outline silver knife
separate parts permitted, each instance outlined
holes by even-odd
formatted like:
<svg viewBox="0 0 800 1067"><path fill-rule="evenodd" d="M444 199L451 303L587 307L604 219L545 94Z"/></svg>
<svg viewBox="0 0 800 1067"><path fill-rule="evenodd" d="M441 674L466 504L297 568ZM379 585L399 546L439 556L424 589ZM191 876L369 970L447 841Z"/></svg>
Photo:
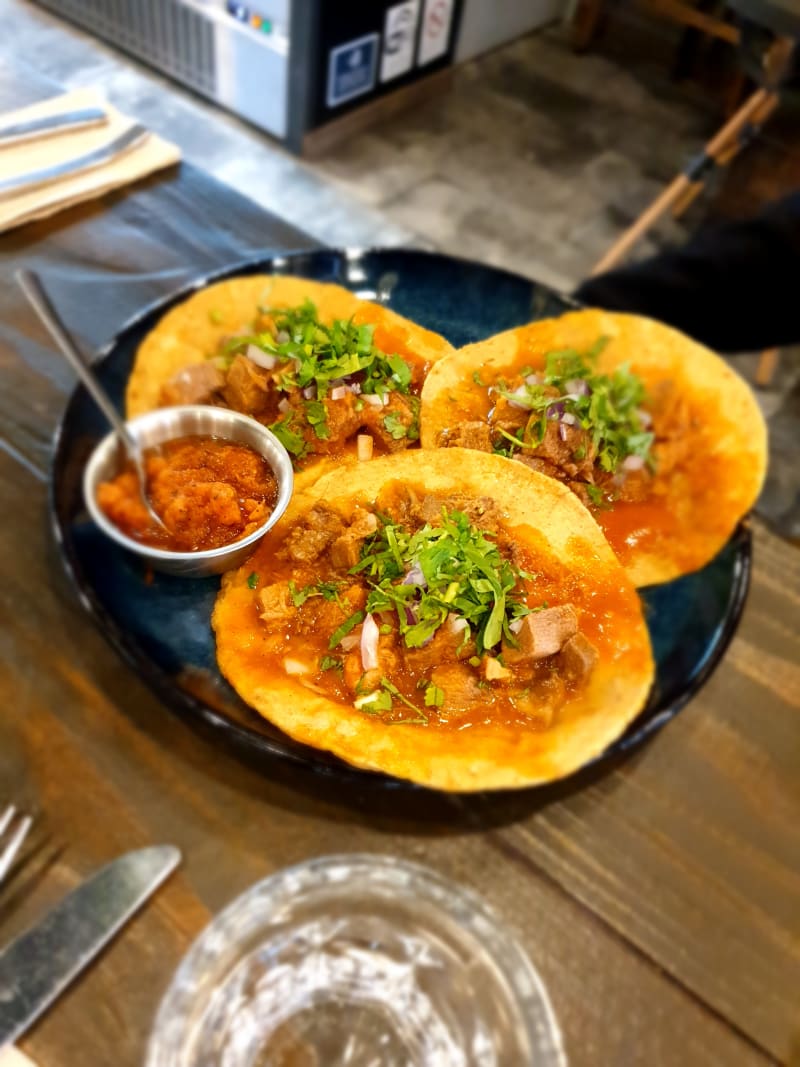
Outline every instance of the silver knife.
<svg viewBox="0 0 800 1067"><path fill-rule="evenodd" d="M149 135L149 130L135 123L118 136L90 152L67 161L0 181L0 198L6 197L96 168L122 155L136 147Z"/></svg>
<svg viewBox="0 0 800 1067"><path fill-rule="evenodd" d="M0 1050L20 1036L63 991L161 884L180 862L180 852L172 846L157 846L129 853L106 866L69 894L36 925L18 937L0 953Z"/></svg>
<svg viewBox="0 0 800 1067"><path fill-rule="evenodd" d="M105 123L108 121L108 115L101 108L89 107L7 124L0 124L0 147L29 140L72 131Z"/></svg>

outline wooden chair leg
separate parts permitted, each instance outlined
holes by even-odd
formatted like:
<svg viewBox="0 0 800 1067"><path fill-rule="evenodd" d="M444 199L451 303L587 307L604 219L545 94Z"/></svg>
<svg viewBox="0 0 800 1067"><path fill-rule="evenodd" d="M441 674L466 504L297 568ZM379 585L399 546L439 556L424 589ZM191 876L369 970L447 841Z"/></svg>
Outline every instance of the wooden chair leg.
<svg viewBox="0 0 800 1067"><path fill-rule="evenodd" d="M571 40L572 48L578 52L585 51L591 44L596 34L605 5L604 0L579 0L571 24Z"/></svg>
<svg viewBox="0 0 800 1067"><path fill-rule="evenodd" d="M691 202L703 186L705 165L714 166L721 155L725 155L747 126L759 126L777 105L779 97L775 91L762 88L756 91L706 145L700 157L691 163L683 173L678 175L668 186L617 240L592 269L591 274L595 275L614 268L622 261L631 249L663 215L677 206L679 214ZM695 163L702 164L697 174Z"/></svg>
<svg viewBox="0 0 800 1067"><path fill-rule="evenodd" d="M780 348L773 348L765 350L761 353L755 374L755 385L761 388L767 388L771 384L778 366L780 353Z"/></svg>

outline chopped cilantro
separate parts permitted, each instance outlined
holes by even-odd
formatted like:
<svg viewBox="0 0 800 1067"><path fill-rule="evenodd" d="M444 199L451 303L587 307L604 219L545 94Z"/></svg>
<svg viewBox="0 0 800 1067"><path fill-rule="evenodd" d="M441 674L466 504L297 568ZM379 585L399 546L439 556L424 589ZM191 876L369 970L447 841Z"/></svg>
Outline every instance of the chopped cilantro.
<svg viewBox="0 0 800 1067"><path fill-rule="evenodd" d="M637 455L653 464L651 452L654 435L644 430L639 412L646 399L644 384L626 365L619 366L610 374L597 372L597 360L608 339L602 337L585 353L571 348L547 353L541 384L524 382L525 372L520 373L524 383L512 389L505 382L498 383L497 391L507 398L512 396L515 404L531 411L527 422L516 438L497 426L494 432L511 441L511 450L501 442L494 450L507 455L524 446L535 449L544 438L551 409L557 406L559 415L570 414L575 420L573 424L589 433L593 458L605 472L614 473L628 455ZM587 456L586 445L580 444L573 454L577 462Z"/></svg>
<svg viewBox="0 0 800 1067"><path fill-rule="evenodd" d="M501 443L495 444L493 450L497 454L511 457L525 445L524 439L525 427L522 427L514 434L509 433L500 427L495 427L495 431L510 443L508 446Z"/></svg>
<svg viewBox="0 0 800 1067"><path fill-rule="evenodd" d="M443 704L445 695L442 689L432 683L426 687L424 697L425 705L429 707L438 707Z"/></svg>
<svg viewBox="0 0 800 1067"><path fill-rule="evenodd" d="M308 301L296 308L260 308L270 325L269 329L231 339L225 347L226 353L244 352L250 344L275 357L278 371L274 382L276 389L289 395L294 410L270 427L288 450L297 457L304 455L308 447L303 435L304 423L310 426L318 439L327 439L329 435L327 415L323 401L334 384L358 384L361 393L385 396L394 393L410 394L413 367L400 355L381 351L374 343L374 326L366 324L358 325L351 320L337 319L328 325L321 323L315 305ZM418 425L403 428L395 415L395 421L386 427L394 438L416 440L419 435ZM357 411L363 409L363 401L359 397L353 402ZM304 399L298 404L298 391L303 391Z"/></svg>
<svg viewBox="0 0 800 1067"><path fill-rule="evenodd" d="M309 598L319 596L329 601L335 601L345 611L345 606L339 598L339 592L340 582L326 582L322 581L310 584L299 590L293 581L289 581L288 586L290 596L295 607L301 607Z"/></svg>
<svg viewBox="0 0 800 1067"><path fill-rule="evenodd" d="M381 711L391 711L393 707L392 697L388 691L377 689L371 693L360 697L356 700L355 705L359 710L372 714L376 714Z"/></svg>
<svg viewBox="0 0 800 1067"><path fill-rule="evenodd" d="M247 583L248 587L252 590L256 589L260 578L259 574L255 572L252 572L247 579Z"/></svg>
<svg viewBox="0 0 800 1067"><path fill-rule="evenodd" d="M332 650L337 647L341 640L363 621L365 616L364 611L358 610L346 619L332 634L329 641L329 649Z"/></svg>
<svg viewBox="0 0 800 1067"><path fill-rule="evenodd" d="M320 669L323 671L335 670L340 671L343 669L343 663L341 657L330 656L324 655L320 661Z"/></svg>
<svg viewBox="0 0 800 1067"><path fill-rule="evenodd" d="M384 427L394 440L404 439L407 435L407 428L399 415L395 413L388 413L383 419L383 423Z"/></svg>
<svg viewBox="0 0 800 1067"><path fill-rule="evenodd" d="M272 424L269 428L288 452L298 458L303 457L308 449L303 435L292 428L292 416L287 416Z"/></svg>
<svg viewBox="0 0 800 1067"><path fill-rule="evenodd" d="M224 320L224 316L222 312L218 309L211 309L208 313L209 321L214 325L220 325Z"/></svg>
<svg viewBox="0 0 800 1067"><path fill-rule="evenodd" d="M386 362L391 370L391 376L393 380L397 385L400 391L407 392L411 382L412 373L410 367L401 357L394 355L387 355Z"/></svg>
<svg viewBox="0 0 800 1067"><path fill-rule="evenodd" d="M318 439L328 439L330 435L327 424L327 416L325 406L323 402L318 400L307 400L304 404L305 414L306 420L312 427Z"/></svg>
<svg viewBox="0 0 800 1067"><path fill-rule="evenodd" d="M482 379L480 370L475 370L472 375L472 378L475 384L476 384L480 387L486 387L487 383L485 383Z"/></svg>
<svg viewBox="0 0 800 1067"><path fill-rule="evenodd" d="M397 720L392 724L411 723L428 723L428 717L425 712L410 701L387 679L384 676L381 680L381 686L387 693L407 706L416 714L416 718L410 719Z"/></svg>
<svg viewBox="0 0 800 1067"><path fill-rule="evenodd" d="M523 602L513 595L520 573L499 551L491 534L474 527L462 512L443 510L440 525L427 524L413 534L385 517L380 517L382 524L362 548L362 558L350 572L363 574L371 588L366 603L367 612L395 611L400 634L406 646L413 648L423 646L453 612L469 624L463 639L474 638L479 653L500 643L509 621L527 614L529 610ZM403 584L406 573L415 565L422 571L426 585Z"/></svg>
<svg viewBox="0 0 800 1067"><path fill-rule="evenodd" d="M592 504L596 506L600 505L603 500L603 494L601 488L595 485L587 484L585 488L588 496Z"/></svg>

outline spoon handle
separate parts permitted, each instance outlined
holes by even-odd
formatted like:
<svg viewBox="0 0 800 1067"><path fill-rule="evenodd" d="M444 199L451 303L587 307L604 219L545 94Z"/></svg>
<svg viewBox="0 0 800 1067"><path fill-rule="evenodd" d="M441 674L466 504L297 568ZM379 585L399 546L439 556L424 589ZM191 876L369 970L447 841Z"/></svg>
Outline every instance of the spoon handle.
<svg viewBox="0 0 800 1067"><path fill-rule="evenodd" d="M114 429L131 458L138 460L141 452L138 443L128 430L123 420L105 392L97 383L93 373L86 364L76 345L64 329L58 316L36 273L26 269L19 269L15 275L16 280L28 300L36 311L57 345Z"/></svg>

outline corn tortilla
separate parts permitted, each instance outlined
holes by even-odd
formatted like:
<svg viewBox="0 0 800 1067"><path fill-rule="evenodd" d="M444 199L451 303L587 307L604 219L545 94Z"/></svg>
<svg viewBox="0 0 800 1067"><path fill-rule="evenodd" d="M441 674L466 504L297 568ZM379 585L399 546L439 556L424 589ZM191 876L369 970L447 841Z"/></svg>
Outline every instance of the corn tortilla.
<svg viewBox="0 0 800 1067"><path fill-rule="evenodd" d="M475 373L489 381L498 376L513 377L523 366L542 367L545 353L562 349L588 350L601 336L609 339L599 358L598 371L609 373L624 363L642 379L651 397L669 388L686 403L687 456L673 469L652 479L645 502L620 502L592 512L636 586L666 582L702 567L715 556L756 501L765 477L767 458L767 430L758 405L748 385L718 356L674 329L643 317L588 309L519 327L459 350L431 369L422 391L421 444L427 450L439 446L442 432L465 421L486 419L490 404L486 392L474 382ZM659 435L659 409L653 408L653 430Z"/></svg>
<svg viewBox="0 0 800 1067"><path fill-rule="evenodd" d="M212 617L220 671L250 706L296 740L329 751L358 767L379 771L437 789L460 792L521 787L551 781L574 771L599 754L624 731L644 705L655 671L639 597L590 514L566 486L499 456L462 449L427 451L407 451L359 465L344 479L336 472L325 474L296 498L244 567L225 575ZM348 519L356 506L369 507L384 486L395 483L420 487L435 495L456 491L489 499L517 543L535 556L537 572L557 580L578 611L589 610L593 600L609 605L600 627L608 636L586 685L565 698L550 726L544 729L490 721L464 730L439 728L436 724L388 725L342 701L329 698L267 662L264 624L259 620L257 594L249 580L254 573L268 581L276 571L276 554L289 533L321 501Z"/></svg>
<svg viewBox="0 0 800 1067"><path fill-rule="evenodd" d="M202 362L217 352L226 337L247 333L259 306L294 307L309 299L315 304L322 322L354 316L356 323L375 325L389 342L397 345L400 356L407 347L420 361L434 362L453 351L447 340L381 305L362 300L343 287L292 276L254 275L221 281L198 291L166 313L140 345L126 391L126 411L129 419L158 407L161 387L187 366Z"/></svg>

